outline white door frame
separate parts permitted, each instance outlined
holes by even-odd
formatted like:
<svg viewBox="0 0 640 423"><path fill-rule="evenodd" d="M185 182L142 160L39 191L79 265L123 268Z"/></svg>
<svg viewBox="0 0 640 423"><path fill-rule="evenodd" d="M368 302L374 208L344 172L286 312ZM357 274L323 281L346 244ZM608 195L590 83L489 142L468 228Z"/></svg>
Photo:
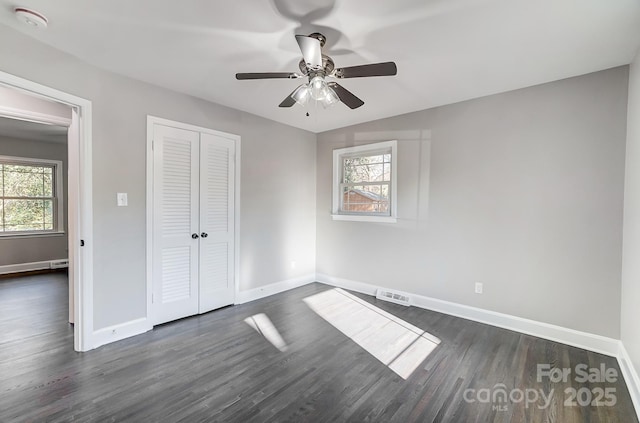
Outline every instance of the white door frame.
<svg viewBox="0 0 640 423"><path fill-rule="evenodd" d="M154 125L157 124L187 130L211 134L233 140L235 144L235 152L234 161L235 165L234 192L234 277L236 300L239 287L239 282L240 210L240 179L241 137L237 135L153 116L147 114L146 179L146 276L147 298L147 322L153 322L152 309L153 277L153 180L154 170L153 139Z"/></svg>
<svg viewBox="0 0 640 423"><path fill-rule="evenodd" d="M72 115L70 133L78 136L70 136L68 148L69 154L68 214L69 248L70 272L73 276L74 340L74 350L79 351L87 351L93 348L93 259L92 180L92 106L91 101L0 71L0 84L12 88L27 92L33 95L69 105L72 109ZM81 238L85 242L84 247L80 247Z"/></svg>

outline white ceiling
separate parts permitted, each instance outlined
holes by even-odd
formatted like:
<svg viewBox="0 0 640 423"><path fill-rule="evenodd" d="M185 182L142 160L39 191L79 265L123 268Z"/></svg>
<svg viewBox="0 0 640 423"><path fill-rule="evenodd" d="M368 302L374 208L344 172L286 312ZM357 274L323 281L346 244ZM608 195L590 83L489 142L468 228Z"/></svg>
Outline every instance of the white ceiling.
<svg viewBox="0 0 640 423"><path fill-rule="evenodd" d="M629 63L640 45L640 0L428 0L233 0L229 1L167 0L24 0L17 4L12 0L0 0L0 22L99 67L315 132L322 131L592 72ZM341 103L328 110L311 106L284 109L277 106L302 80L235 81L235 72L296 71L300 55L294 35L322 31L328 39L325 49L339 67L394 60L398 67L398 76L342 80L341 84L366 102L360 109L350 110ZM10 12L16 5L34 8L49 17L49 29L42 31L20 24Z"/></svg>

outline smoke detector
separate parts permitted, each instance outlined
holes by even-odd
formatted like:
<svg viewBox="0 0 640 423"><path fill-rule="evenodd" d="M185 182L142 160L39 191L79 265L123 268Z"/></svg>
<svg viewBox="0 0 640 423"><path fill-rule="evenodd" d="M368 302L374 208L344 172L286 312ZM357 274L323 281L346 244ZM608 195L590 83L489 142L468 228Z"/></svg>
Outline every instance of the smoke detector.
<svg viewBox="0 0 640 423"><path fill-rule="evenodd" d="M40 13L33 10L28 9L20 7L16 7L14 11L17 19L22 22L30 26L42 29L46 29L47 27L48 21L46 17Z"/></svg>

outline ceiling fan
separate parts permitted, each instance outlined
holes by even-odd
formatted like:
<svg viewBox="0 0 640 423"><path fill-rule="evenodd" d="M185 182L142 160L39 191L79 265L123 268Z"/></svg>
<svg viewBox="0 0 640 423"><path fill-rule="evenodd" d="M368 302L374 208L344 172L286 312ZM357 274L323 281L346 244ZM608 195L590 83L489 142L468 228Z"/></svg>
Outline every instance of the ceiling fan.
<svg viewBox="0 0 640 423"><path fill-rule="evenodd" d="M341 101L351 109L356 109L365 103L337 82L326 82L325 78L330 77L339 79L363 77L384 76L390 76L398 74L395 62L385 62L340 68L336 68L332 59L321 52L326 40L325 36L319 33L313 33L307 36L296 34L296 39L304 58L299 63L300 72L236 73L236 79L241 80L264 79L295 79L308 77L309 83L300 85L280 103L279 107L291 107L295 104L305 105L311 99L318 101L326 108Z"/></svg>

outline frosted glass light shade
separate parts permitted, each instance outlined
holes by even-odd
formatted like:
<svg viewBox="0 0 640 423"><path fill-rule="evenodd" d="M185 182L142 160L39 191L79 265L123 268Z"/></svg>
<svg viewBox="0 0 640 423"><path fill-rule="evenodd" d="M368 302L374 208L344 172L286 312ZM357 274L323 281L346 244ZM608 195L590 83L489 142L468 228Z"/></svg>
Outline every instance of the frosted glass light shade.
<svg viewBox="0 0 640 423"><path fill-rule="evenodd" d="M327 85L323 78L320 76L316 76L312 78L309 84L311 93L311 97L315 100L322 101L326 95L326 91Z"/></svg>
<svg viewBox="0 0 640 423"><path fill-rule="evenodd" d="M322 103L325 108L327 108L339 102L340 100L339 98L333 89L327 86L326 93L325 97Z"/></svg>
<svg viewBox="0 0 640 423"><path fill-rule="evenodd" d="M304 84L302 84L296 89L292 95L292 98L299 104L303 106L308 103L310 95L310 89L308 85Z"/></svg>

